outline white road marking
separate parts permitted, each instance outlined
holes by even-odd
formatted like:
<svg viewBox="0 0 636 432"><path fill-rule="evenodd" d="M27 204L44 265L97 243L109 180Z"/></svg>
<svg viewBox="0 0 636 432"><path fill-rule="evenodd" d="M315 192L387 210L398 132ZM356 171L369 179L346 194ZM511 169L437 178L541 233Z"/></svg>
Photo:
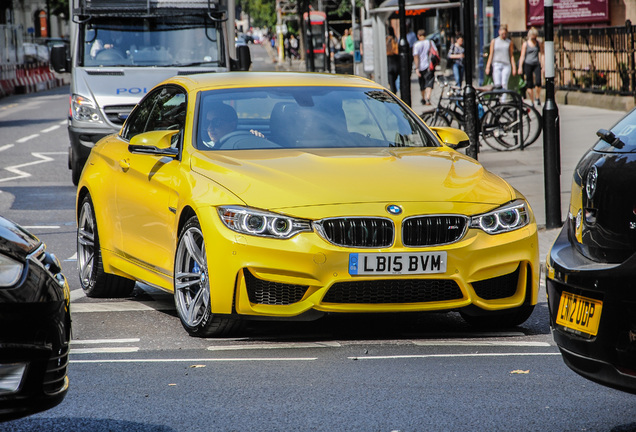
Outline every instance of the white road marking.
<svg viewBox="0 0 636 432"><path fill-rule="evenodd" d="M544 342L520 341L494 341L472 340L469 339L465 340L431 340L425 341L419 340L413 341L414 345L421 346L492 346L509 347L513 346L528 347L543 347L552 346L548 343Z"/></svg>
<svg viewBox="0 0 636 432"><path fill-rule="evenodd" d="M39 134L31 134L33 135L26 136L15 141L18 143L23 143L32 139L36 138L40 136Z"/></svg>
<svg viewBox="0 0 636 432"><path fill-rule="evenodd" d="M77 261L77 253L75 253L75 254L68 258L63 261L67 262L72 261Z"/></svg>
<svg viewBox="0 0 636 432"><path fill-rule="evenodd" d="M138 352L140 348L136 347L104 347L102 348L82 348L78 349L74 348L71 348L71 354L104 354L127 353Z"/></svg>
<svg viewBox="0 0 636 432"><path fill-rule="evenodd" d="M55 125L48 128L44 129L39 132L43 133L47 133L58 129L62 126L60 125Z"/></svg>
<svg viewBox="0 0 636 432"><path fill-rule="evenodd" d="M15 146L13 145L15 144L5 144L7 145L0 146L0 151L4 151L9 149Z"/></svg>
<svg viewBox="0 0 636 432"><path fill-rule="evenodd" d="M149 311L160 310L174 310L174 304L155 301L140 301L130 302L124 301L122 302L111 302L89 303L73 303L71 309L73 314L80 313L113 312ZM73 300L73 293L71 293L71 300Z"/></svg>
<svg viewBox="0 0 636 432"><path fill-rule="evenodd" d="M225 359L219 358L197 358L187 359L183 358L171 359L113 359L79 360L74 360L72 359L68 362L77 364L80 363L164 363L187 362L196 363L213 362L217 363L224 362L287 362L310 361L314 361L318 359L314 357L311 358L307 357L305 358L229 358Z"/></svg>
<svg viewBox="0 0 636 432"><path fill-rule="evenodd" d="M83 289L75 289L77 290L72 290L70 293L70 298L71 302L72 302L78 299L86 297L86 295ZM75 309L76 305L74 304L72 307L72 312L75 313Z"/></svg>
<svg viewBox="0 0 636 432"><path fill-rule="evenodd" d="M141 338L127 338L123 339L98 339L76 340L70 340L71 345L97 344L114 343L130 343L139 342Z"/></svg>
<svg viewBox="0 0 636 432"><path fill-rule="evenodd" d="M297 343L264 344L242 345L216 346L211 346L206 349L209 351L224 351L247 350L256 350L279 349L295 349L299 348L303 349L312 348L335 348L343 346L337 342L316 342L312 343L302 342Z"/></svg>
<svg viewBox="0 0 636 432"><path fill-rule="evenodd" d="M473 357L503 357L526 356L560 356L561 352L544 352L542 353L480 353L458 354L433 354L411 355L374 356L354 357L347 357L351 360L376 360L399 359L414 359L437 358L450 358Z"/></svg>
<svg viewBox="0 0 636 432"><path fill-rule="evenodd" d="M66 152L34 152L30 154L40 160L38 160L18 165L7 167L3 169L18 175L13 177L9 177L0 179L0 182L4 182L17 179L23 178L27 178L32 176L32 174L24 172L19 169L25 167L47 162L53 161L54 159L46 155L66 155Z"/></svg>

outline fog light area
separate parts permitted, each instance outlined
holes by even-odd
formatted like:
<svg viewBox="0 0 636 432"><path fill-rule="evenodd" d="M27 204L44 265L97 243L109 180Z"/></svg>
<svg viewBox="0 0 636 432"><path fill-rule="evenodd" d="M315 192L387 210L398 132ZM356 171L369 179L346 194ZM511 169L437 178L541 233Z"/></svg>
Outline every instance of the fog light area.
<svg viewBox="0 0 636 432"><path fill-rule="evenodd" d="M0 364L0 395L14 393L19 389L26 369L27 363L13 363L11 364Z"/></svg>

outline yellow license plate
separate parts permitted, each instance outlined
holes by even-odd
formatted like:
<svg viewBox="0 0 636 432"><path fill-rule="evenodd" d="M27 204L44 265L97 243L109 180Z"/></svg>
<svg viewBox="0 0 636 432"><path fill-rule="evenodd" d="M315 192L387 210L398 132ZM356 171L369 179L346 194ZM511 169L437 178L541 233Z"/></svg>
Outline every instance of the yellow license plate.
<svg viewBox="0 0 636 432"><path fill-rule="evenodd" d="M569 293L564 291L561 295L560 302L556 319L556 323L561 325L567 328L576 330L594 336L597 334L599 326L602 308L602 301L597 300Z"/></svg>

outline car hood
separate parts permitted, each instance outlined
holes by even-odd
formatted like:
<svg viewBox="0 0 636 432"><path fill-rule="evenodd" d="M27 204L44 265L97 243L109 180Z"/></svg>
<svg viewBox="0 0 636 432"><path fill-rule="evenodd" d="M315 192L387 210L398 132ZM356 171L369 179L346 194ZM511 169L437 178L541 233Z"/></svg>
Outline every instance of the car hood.
<svg viewBox="0 0 636 432"><path fill-rule="evenodd" d="M20 226L10 220L0 217L0 253L6 254L23 262L26 256L41 244L40 240Z"/></svg>
<svg viewBox="0 0 636 432"><path fill-rule="evenodd" d="M463 202L499 204L511 201L514 190L501 178L487 171L476 160L444 148L424 148L366 149L265 150L220 151L196 153L192 159L192 170L222 185L250 206L273 210L297 207L351 203L390 202Z"/></svg>

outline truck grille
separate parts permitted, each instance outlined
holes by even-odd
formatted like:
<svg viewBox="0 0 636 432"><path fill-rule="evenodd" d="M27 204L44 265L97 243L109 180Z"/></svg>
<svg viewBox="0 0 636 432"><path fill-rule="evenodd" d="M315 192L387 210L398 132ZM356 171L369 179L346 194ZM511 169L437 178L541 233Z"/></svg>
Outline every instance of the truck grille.
<svg viewBox="0 0 636 432"><path fill-rule="evenodd" d="M371 247L375 248L392 246L394 237L394 227L392 221L388 219L378 218L335 218L323 220L317 223L320 232L328 241L338 246L359 247Z"/></svg>
<svg viewBox="0 0 636 432"><path fill-rule="evenodd" d="M135 105L115 105L111 106L104 106L104 112L109 122L113 124L121 126L127 118L130 113Z"/></svg>
<svg viewBox="0 0 636 432"><path fill-rule="evenodd" d="M382 304L431 302L462 299L463 294L457 283L453 280L435 279L390 279L388 280L358 281L342 282L334 284L329 290L323 300L328 303L355 304Z"/></svg>
<svg viewBox="0 0 636 432"><path fill-rule="evenodd" d="M453 215L446 215L442 216L426 216L414 217L406 219L403 224L403 245L411 247L417 247L441 245L455 242L462 238L465 233L467 226L467 218L463 216Z"/></svg>

